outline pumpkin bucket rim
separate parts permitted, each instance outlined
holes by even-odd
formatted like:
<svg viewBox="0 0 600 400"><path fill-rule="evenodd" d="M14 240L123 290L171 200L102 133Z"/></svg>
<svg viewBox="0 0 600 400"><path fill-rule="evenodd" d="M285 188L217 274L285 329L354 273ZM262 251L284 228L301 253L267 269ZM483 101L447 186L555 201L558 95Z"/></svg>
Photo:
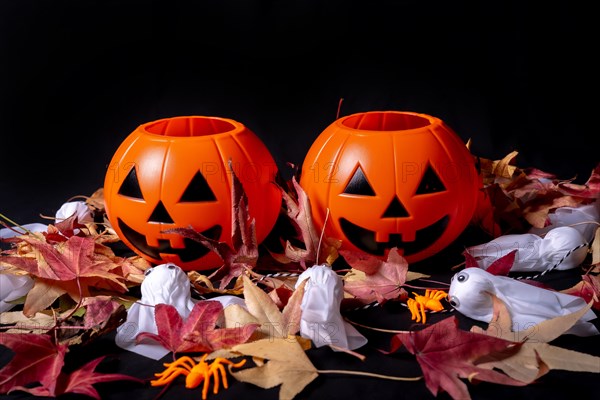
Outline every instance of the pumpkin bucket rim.
<svg viewBox="0 0 600 400"><path fill-rule="evenodd" d="M166 138L193 138L212 137L239 134L249 129L242 123L233 119L224 117L205 115L182 115L162 118L146 122L138 126L137 130L149 135Z"/></svg>
<svg viewBox="0 0 600 400"><path fill-rule="evenodd" d="M368 133L378 134L383 133L408 133L418 131L425 129L432 129L443 124L443 120L428 114L409 111L385 110L375 110L355 113L339 118L332 123L343 129L363 134Z"/></svg>

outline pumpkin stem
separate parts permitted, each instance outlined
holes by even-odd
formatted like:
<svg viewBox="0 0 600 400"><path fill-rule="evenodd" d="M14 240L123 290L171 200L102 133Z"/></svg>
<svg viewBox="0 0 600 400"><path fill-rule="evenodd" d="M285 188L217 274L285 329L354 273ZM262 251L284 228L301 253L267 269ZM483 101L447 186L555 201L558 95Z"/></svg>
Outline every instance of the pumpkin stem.
<svg viewBox="0 0 600 400"><path fill-rule="evenodd" d="M338 103L338 107L337 110L336 119L339 119L340 115L341 106L344 99L342 98L341 97Z"/></svg>

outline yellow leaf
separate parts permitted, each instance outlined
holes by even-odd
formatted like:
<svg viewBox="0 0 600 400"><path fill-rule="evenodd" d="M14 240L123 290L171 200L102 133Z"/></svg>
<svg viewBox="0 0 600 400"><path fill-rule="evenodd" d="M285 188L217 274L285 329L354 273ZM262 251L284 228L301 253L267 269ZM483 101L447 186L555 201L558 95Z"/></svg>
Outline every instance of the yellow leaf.
<svg viewBox="0 0 600 400"><path fill-rule="evenodd" d="M595 236L591 246L592 258L592 265L600 265L600 228L597 228L595 232Z"/></svg>
<svg viewBox="0 0 600 400"><path fill-rule="evenodd" d="M524 341L517 353L504 357L500 356L492 360L485 360L477 366L485 368L496 368L501 370L511 377L526 383L530 383L544 374L553 369L583 372L591 372L600 373L600 357L557 347L547 343L557 338L575 324L591 307L592 302L577 312L543 321L525 330L516 332L512 331L512 321L509 313L504 303L497 296L491 295L494 303L494 315L486 330L476 326L471 327L472 332L481 333L516 342Z"/></svg>
<svg viewBox="0 0 600 400"><path fill-rule="evenodd" d="M245 275L243 276L244 296L246 306L249 312L258 320L261 325L257 330L267 337L285 338L287 335L283 321L283 317L277 306L273 301L269 295L257 286Z"/></svg>
<svg viewBox="0 0 600 400"><path fill-rule="evenodd" d="M285 339L279 338L264 339L234 346L231 350L245 355L268 360L261 365L239 371L230 371L231 375L239 381L250 383L265 389L280 386L279 400L291 400L318 376L318 372L304 351L302 347L294 338L290 337Z"/></svg>

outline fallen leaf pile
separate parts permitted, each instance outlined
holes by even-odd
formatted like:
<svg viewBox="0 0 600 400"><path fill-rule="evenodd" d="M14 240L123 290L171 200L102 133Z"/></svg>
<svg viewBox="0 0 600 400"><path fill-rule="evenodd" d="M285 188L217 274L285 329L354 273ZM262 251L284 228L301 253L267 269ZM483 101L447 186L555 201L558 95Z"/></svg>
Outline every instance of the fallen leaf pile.
<svg viewBox="0 0 600 400"><path fill-rule="evenodd" d="M573 314L547 320L524 331L512 332L512 322L504 304L493 296L494 318L487 326L474 325L467 330L459 328L457 316L451 314L408 331L380 330L390 336L387 349L376 349L386 356L409 355L421 369L410 376L383 375L367 371L318 369L310 358L311 341L299 335L306 280L296 286L298 274L314 265L342 261L346 268L336 270L344 285L344 304L368 305L405 304L410 291L425 289L429 275L414 271L397 250L392 248L384 259L340 249L341 241L321 233L313 223L310 201L294 177L280 187L283 198L282 215L295 230L291 237L280 237L281 249L262 248L257 242L252 215L241 183L232 172L232 245L210 239L188 227L169 231L199 242L220 256L224 264L208 276L194 270L187 273L197 299L191 313L183 318L171 304L153 306L157 332L142 332L135 338L137 343L149 343L167 348L174 360L179 356L248 359L243 367L227 370L236 381L266 389L278 388L279 400L293 400L313 381L338 373L373 379L405 381L412 385L424 385L435 398L442 392L454 399L471 399L469 388L478 382L508 386L528 386L553 370L600 373L600 357L551 345L590 308L600 311L600 228L590 248L590 258L580 267L582 280L560 291L585 298L589 307ZM87 345L114 331L125 321L129 307L140 298L136 293L150 264L139 256L121 257L112 250L119 240L106 218L101 189L90 196L81 196L98 222L79 224L76 216L48 225L47 232L25 232L7 240L0 256L0 273L31 278L32 286L22 298L10 300L15 309L0 314L0 345L15 353L0 369L0 395L23 391L35 396L56 396L74 393L100 399L94 384L121 380L148 386L153 370L145 380L118 373L101 373L96 370L106 357L98 357L76 368L67 365L67 354L73 347ZM600 195L600 165L593 170L586 184L580 185L533 168L523 169L515 166L516 151L499 160L477 159L483 184L480 204L472 223L491 236L523 232L532 227L546 227L550 215L560 207L575 207L596 201ZM517 252L512 252L492 263L488 271L497 275L508 275ZM214 298L221 295L236 296L241 302L224 306ZM465 267L476 267L476 262L465 253ZM364 359L359 350L340 349Z"/></svg>

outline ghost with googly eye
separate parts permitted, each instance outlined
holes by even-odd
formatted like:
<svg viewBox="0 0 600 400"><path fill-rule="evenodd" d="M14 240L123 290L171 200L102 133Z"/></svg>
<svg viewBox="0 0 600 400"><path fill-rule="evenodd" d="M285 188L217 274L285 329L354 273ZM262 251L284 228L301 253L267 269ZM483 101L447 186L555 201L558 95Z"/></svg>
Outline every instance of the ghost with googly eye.
<svg viewBox="0 0 600 400"><path fill-rule="evenodd" d="M172 263L156 265L146 270L144 279L141 284L141 298L130 307L127 313L127 320L117 328L117 333L115 339L116 344L120 347L157 360L169 353L163 346L155 343L144 343L136 344L135 339L138 333L143 332L158 333L154 315L154 307L158 304L168 304L173 306L184 319L188 317L196 302L191 297L191 285L187 274L178 266Z"/></svg>
<svg viewBox="0 0 600 400"><path fill-rule="evenodd" d="M543 321L578 311L587 305L583 298L543 288L505 276L496 276L478 267L471 267L458 272L452 277L448 293L448 300L455 310L472 319L488 323L493 319L493 301L491 293L504 302L510 314L513 325L513 331L522 331ZM596 318L595 312L589 310L565 333L580 336L592 336L600 333L596 327L590 321Z"/></svg>

